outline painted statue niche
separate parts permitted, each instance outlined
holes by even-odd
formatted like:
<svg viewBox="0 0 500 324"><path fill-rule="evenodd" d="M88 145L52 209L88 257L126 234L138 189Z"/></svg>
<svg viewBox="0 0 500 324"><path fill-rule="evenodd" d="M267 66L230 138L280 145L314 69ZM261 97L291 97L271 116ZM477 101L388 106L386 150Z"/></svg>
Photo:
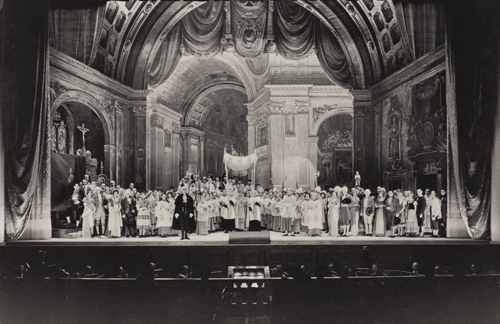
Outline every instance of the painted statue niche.
<svg viewBox="0 0 500 324"><path fill-rule="evenodd" d="M391 107L386 118L385 125L388 131L389 137L389 160L401 160L401 133L402 117L402 113L400 107L401 105L397 96L390 98Z"/></svg>
<svg viewBox="0 0 500 324"><path fill-rule="evenodd" d="M60 154L74 154L74 147L75 125L75 119L73 115L67 107L63 104L55 111L54 116L50 125L50 145L51 151Z"/></svg>

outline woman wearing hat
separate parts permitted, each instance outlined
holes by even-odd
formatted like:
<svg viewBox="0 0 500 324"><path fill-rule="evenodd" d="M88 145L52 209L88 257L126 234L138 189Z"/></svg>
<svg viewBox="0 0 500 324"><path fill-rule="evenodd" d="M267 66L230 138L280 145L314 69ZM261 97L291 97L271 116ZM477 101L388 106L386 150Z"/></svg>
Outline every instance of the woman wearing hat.
<svg viewBox="0 0 500 324"><path fill-rule="evenodd" d="M374 232L375 236L385 236L386 226L385 214L385 210L386 204L385 206L386 193L384 188L381 188L377 197L375 200L375 215Z"/></svg>

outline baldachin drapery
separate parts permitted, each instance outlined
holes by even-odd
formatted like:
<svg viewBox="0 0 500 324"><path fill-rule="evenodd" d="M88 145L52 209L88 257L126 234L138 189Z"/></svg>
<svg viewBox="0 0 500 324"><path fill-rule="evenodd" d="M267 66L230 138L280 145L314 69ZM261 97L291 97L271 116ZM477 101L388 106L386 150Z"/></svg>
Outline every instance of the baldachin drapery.
<svg viewBox="0 0 500 324"><path fill-rule="evenodd" d="M47 22L48 15L47 1L36 1L24 2L6 1L3 8L4 16L3 44L9 48L2 60L2 77L10 82L4 82L2 89L2 123L5 147L5 231L7 240L15 240L21 238L46 239L51 237L50 203L50 183L49 168L50 154L47 145L48 94L48 45ZM27 16L31 21L26 22Z"/></svg>
<svg viewBox="0 0 500 324"><path fill-rule="evenodd" d="M347 58L338 41L328 28L315 16L304 8L290 1L276 1L273 16L273 28L274 40L278 53L287 59L298 60L308 57L316 50L319 61L325 72L331 80L340 86L346 88L352 87L352 75ZM163 42L154 60L149 77L151 85L156 86L167 80L175 69L181 53L196 55L204 57L211 57L221 52L223 45L222 40L225 36L226 18L223 1L210 1L196 8L185 16L177 26L169 34ZM248 28L241 33L247 42L261 36L250 33ZM255 54L254 50L245 50L242 45L238 51L240 55L247 53L252 58ZM241 12L234 11L239 7L233 6L231 12L232 17L241 17ZM238 36L237 31L239 27L232 24L232 31L233 37ZM262 33L263 26L259 23L256 29ZM259 45L257 40L255 46Z"/></svg>
<svg viewBox="0 0 500 324"><path fill-rule="evenodd" d="M254 154L247 156L234 156L229 154L225 152L224 154L224 158L223 160L227 167L231 169L232 170L239 172L247 170L251 167L255 166L254 165L257 161L257 156L255 152Z"/></svg>

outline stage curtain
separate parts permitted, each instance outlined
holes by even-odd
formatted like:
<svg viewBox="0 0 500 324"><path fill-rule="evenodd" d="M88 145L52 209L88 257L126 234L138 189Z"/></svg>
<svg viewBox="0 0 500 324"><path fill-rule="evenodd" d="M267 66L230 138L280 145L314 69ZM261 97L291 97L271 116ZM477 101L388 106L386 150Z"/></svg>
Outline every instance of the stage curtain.
<svg viewBox="0 0 500 324"><path fill-rule="evenodd" d="M48 17L47 1L5 1L4 6L4 18L3 43L10 50L4 52L2 71L2 77L10 82L4 82L2 89L2 118L5 148L5 224L6 240L16 240L20 238L45 239L51 237L50 205L50 153L47 146L48 100L48 82L49 74L47 21Z"/></svg>
<svg viewBox="0 0 500 324"><path fill-rule="evenodd" d="M99 45L100 35L104 19L106 3L86 3L82 2L79 6L75 3L73 7L60 8L59 7L49 10L49 38L50 46L55 49L66 54L75 59L85 64L90 66L95 59Z"/></svg>
<svg viewBox="0 0 500 324"><path fill-rule="evenodd" d="M445 40L445 13L444 4L428 2L417 2L405 0L399 0L394 2L396 11L396 16L402 28L405 28L412 51L416 60L427 53L444 44Z"/></svg>
<svg viewBox="0 0 500 324"><path fill-rule="evenodd" d="M324 71L333 82L342 87L348 89L352 88L351 70L346 57L338 41L331 31L320 21L316 17L316 21L318 34L316 38L316 53L319 61Z"/></svg>
<svg viewBox="0 0 500 324"><path fill-rule="evenodd" d="M273 14L273 29L275 37L276 49L281 56L289 60L299 60L307 57L313 53L317 34L316 29L315 18L311 13L301 6L290 1L276 1L275 4L276 7Z"/></svg>
<svg viewBox="0 0 500 324"><path fill-rule="evenodd" d="M224 1L213 1L213 0L196 8L184 17L181 22L182 26L183 43L185 53L206 57L212 57L221 51L221 39L223 38L225 17L224 5Z"/></svg>
<svg viewBox="0 0 500 324"><path fill-rule="evenodd" d="M162 43L156 55L150 73L150 85L154 87L162 83L170 77L180 60L182 55L179 49L180 45L182 42L182 32L180 25L176 25L167 36Z"/></svg>
<svg viewBox="0 0 500 324"><path fill-rule="evenodd" d="M494 71L488 63L493 60L495 51L489 48L487 35L488 31L471 30L463 24L463 18L473 19L474 15L466 15L465 12L477 12L477 8L472 4L463 7L464 14L448 17L446 34L447 66L447 98L449 125L449 144L450 208L450 213L459 212L466 225L469 235L475 239L487 239L490 235L491 177L491 151L493 128L493 116L495 109ZM481 48L485 51L470 51L469 48ZM482 25L476 20L475 26ZM475 19L481 19L479 14Z"/></svg>

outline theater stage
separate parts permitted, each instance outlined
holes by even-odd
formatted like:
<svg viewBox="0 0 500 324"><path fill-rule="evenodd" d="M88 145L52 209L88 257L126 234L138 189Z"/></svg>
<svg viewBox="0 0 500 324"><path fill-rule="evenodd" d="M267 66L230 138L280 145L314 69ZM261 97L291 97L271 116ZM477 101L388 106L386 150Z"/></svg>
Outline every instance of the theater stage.
<svg viewBox="0 0 500 324"><path fill-rule="evenodd" d="M270 241L269 245L276 246L348 246L353 245L357 246L374 245L429 245L434 246L438 245L442 246L451 245L495 245L500 246L500 243L496 243L486 240L474 240L467 238L433 238L428 236L424 237L397 237L393 238L387 237L356 236L346 237L333 237L323 234L319 237L309 237L304 234L300 234L295 236L285 236L281 233L271 231L269 232L264 231L260 232L239 232L241 235L257 233L269 233L270 237ZM190 240L180 240L180 237L170 237L164 238L156 236L144 238L122 237L118 238L96 237L88 239L80 238L53 238L46 240L20 240L13 242L7 242L4 246L221 246L238 245L238 243L234 244L230 244L229 235L222 232L216 232L208 235L199 235L193 234L189 235ZM244 244L252 244L251 241Z"/></svg>

